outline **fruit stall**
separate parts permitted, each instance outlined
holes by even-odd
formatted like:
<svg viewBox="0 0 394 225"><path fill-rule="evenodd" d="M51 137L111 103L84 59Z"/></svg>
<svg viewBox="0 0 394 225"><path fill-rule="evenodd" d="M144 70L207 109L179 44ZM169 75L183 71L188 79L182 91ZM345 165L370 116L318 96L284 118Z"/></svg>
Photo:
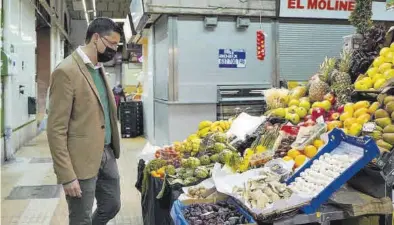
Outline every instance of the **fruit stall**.
<svg viewBox="0 0 394 225"><path fill-rule="evenodd" d="M264 91L266 113L260 116L253 116L243 112L219 121L201 121L196 128L196 132L190 135L184 140L172 143L167 146L146 146L140 156L138 179L136 186L141 192L144 225L242 224L306 224L313 223L328 224L332 221L346 221L342 224L363 224L360 220L377 221L365 224L392 224L393 203L391 198L394 180L394 86L394 45L392 31L377 25L370 28L363 34L364 38L358 49L343 50L338 58L326 58L317 72L306 85L290 88L272 88Z"/></svg>

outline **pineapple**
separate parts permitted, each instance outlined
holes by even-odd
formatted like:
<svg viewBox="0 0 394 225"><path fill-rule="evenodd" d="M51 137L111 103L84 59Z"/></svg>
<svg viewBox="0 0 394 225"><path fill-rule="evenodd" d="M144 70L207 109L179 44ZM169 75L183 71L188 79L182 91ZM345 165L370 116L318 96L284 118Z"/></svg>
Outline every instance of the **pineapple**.
<svg viewBox="0 0 394 225"><path fill-rule="evenodd" d="M352 85L351 78L348 72L350 68L350 64L352 53L349 51L343 50L343 51L340 56L341 56L341 58L338 65L338 69L336 69L332 72L331 77L332 84L347 85Z"/></svg>
<svg viewBox="0 0 394 225"><path fill-rule="evenodd" d="M349 51L344 50L341 54L341 59L338 65L338 69L336 69L332 72L331 76L332 86L331 88L337 98L337 101L339 105L344 104L349 101L350 101L350 95L352 91L352 84L351 77L348 72L350 68L350 64L352 53Z"/></svg>
<svg viewBox="0 0 394 225"><path fill-rule="evenodd" d="M315 77L311 82L309 88L309 97L312 102L318 101L322 101L323 100L325 95L330 91L330 75L332 72L334 68L336 63L336 59L334 58L330 58L329 60L326 56L325 60L320 67L319 73L318 77Z"/></svg>

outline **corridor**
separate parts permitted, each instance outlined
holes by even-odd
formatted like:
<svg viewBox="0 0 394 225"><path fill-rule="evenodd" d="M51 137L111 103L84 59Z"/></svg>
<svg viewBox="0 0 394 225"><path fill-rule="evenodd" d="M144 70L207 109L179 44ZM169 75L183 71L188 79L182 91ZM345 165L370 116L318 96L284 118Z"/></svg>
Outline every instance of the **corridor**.
<svg viewBox="0 0 394 225"><path fill-rule="evenodd" d="M61 187L56 185L56 178L53 172L51 157L45 133L43 133L27 144L16 153L14 160L5 163L1 169L1 225L68 225L68 214L67 205ZM137 174L137 155L144 145L146 141L142 138L135 139L123 139L121 143L122 147L121 157L118 161L119 170L121 175L122 206L121 210L115 219L108 224L110 225L142 225L140 201L140 197L139 193L134 186Z"/></svg>

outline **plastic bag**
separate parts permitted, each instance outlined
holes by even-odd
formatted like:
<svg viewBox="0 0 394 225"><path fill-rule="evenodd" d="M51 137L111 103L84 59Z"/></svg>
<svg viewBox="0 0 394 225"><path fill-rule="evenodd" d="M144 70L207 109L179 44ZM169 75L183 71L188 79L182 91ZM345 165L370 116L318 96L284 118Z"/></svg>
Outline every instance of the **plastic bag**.
<svg viewBox="0 0 394 225"><path fill-rule="evenodd" d="M242 113L233 121L231 126L227 133L228 137L230 137L234 136L239 140L244 140L246 136L247 135L251 135L265 120L266 122L266 117L260 117L250 116L250 115L246 113Z"/></svg>
<svg viewBox="0 0 394 225"><path fill-rule="evenodd" d="M171 188L166 188L164 193L160 199L157 199L158 194L161 192L163 184L162 180L158 178L150 177L149 185L146 191L142 196L141 204L142 206L142 213L144 225L173 225L173 222L171 218L170 211L172 206L173 200L172 202Z"/></svg>
<svg viewBox="0 0 394 225"><path fill-rule="evenodd" d="M184 210L187 206L182 203L182 202L178 200L176 201L175 201L171 209L171 217L175 225L189 225L189 223L188 223L183 215L183 208ZM228 198L226 202L231 205L234 205L241 214L246 218L249 223L255 223L255 222L252 216L249 214L232 199L230 198Z"/></svg>

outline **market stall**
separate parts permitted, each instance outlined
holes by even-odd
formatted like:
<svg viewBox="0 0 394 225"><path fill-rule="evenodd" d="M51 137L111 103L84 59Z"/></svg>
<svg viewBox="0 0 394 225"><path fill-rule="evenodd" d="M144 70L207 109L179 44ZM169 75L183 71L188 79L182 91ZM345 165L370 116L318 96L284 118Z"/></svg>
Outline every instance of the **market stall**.
<svg viewBox="0 0 394 225"><path fill-rule="evenodd" d="M260 116L238 113L231 117L226 116L217 121L201 121L195 132L182 141L172 143L167 146L146 146L140 156L137 187L141 192L144 225L241 224L303 224L314 223L329 224L333 221L341 221L345 224L354 224L348 220L376 219L376 224L390 224L394 206L391 197L393 185L394 137L394 44L391 30L379 25L367 27L359 47L342 50L339 58L326 58L315 75L311 77L307 85L291 88L273 88L262 91L265 113Z"/></svg>

